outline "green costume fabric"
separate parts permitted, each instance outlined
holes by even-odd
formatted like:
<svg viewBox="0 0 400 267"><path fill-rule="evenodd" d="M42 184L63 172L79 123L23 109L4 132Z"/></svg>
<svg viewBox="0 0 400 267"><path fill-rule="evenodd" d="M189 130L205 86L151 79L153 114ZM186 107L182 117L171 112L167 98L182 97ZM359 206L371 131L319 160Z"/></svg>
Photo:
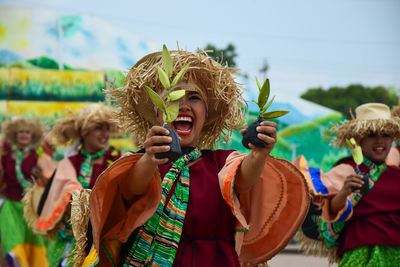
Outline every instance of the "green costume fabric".
<svg viewBox="0 0 400 267"><path fill-rule="evenodd" d="M56 234L54 242L49 243L47 248L50 253L49 257L49 262L50 266L58 266L62 260L66 259L73 249L72 248L75 241L73 237L72 228L71 224L69 223L70 217L68 214L62 220Z"/></svg>
<svg viewBox="0 0 400 267"><path fill-rule="evenodd" d="M38 259L47 261L45 248L49 242L42 237L33 233L31 229L27 224L23 216L23 204L22 202L10 200L5 198L2 206L0 210L0 241L2 248L4 258L8 252L13 252L15 255L15 248L20 245L27 245L22 254L17 253L16 257L23 257L26 261L33 262ZM42 266L48 266L48 262L43 262ZM31 249L33 245L35 249Z"/></svg>
<svg viewBox="0 0 400 267"><path fill-rule="evenodd" d="M400 266L400 247L398 246L370 245L372 246L365 246L359 247L345 251L342 260L339 265L339 267L396 267Z"/></svg>

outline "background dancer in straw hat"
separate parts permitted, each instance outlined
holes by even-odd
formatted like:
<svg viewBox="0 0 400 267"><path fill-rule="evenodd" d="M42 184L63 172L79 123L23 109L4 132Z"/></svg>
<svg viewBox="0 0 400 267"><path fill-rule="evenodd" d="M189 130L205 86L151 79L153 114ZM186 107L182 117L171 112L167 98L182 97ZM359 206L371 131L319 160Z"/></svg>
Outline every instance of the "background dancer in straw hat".
<svg viewBox="0 0 400 267"><path fill-rule="evenodd" d="M171 138L167 129L161 126L164 121L161 113L155 109L146 91L145 85L151 88L164 100L169 97L159 79L157 66L162 67L162 52L149 54L137 62L129 72L122 90L117 89L110 91L120 107L120 122L129 127L142 150L125 157L112 165L100 177L90 197L90 213L93 230L93 246L82 266L89 266L96 263L100 266L240 266L250 266L267 261L281 250L290 240L302 221L308 205L308 193L304 178L292 164L284 160L269 156L276 142L276 123L264 121L258 129L260 138L268 144L264 149L250 144L251 150L250 154L241 154L232 150L213 150L217 142L228 142L230 133L242 123L245 102L242 97L242 90L235 81L230 68L222 66L200 52L171 51L174 78L188 63L188 68L178 84L172 90L178 92L185 89L185 94L179 101L179 115L167 126L179 134L181 148L184 155L173 162L167 163L168 159L156 155L168 151Z"/></svg>
<svg viewBox="0 0 400 267"><path fill-rule="evenodd" d="M81 144L78 149L76 154L68 157L60 161L53 177L49 183L42 197L38 211L40 216L33 222L33 228L35 232L45 235L55 233L55 242L49 244L48 250L51 254L49 260L51 266L64 266L67 261L67 257L72 250L70 246L74 247L74 239L70 222L70 204L71 196L74 190L91 189L94 185L99 174L105 170L109 165L120 157L120 152L109 146L108 142L111 137L117 130L117 125L114 120L114 111L109 107L101 103L87 105L75 114L65 118L57 120L52 130L52 135L59 144L66 145L79 141Z"/></svg>
<svg viewBox="0 0 400 267"><path fill-rule="evenodd" d="M332 131L336 136L335 142L337 146L342 147L348 145L353 146L353 156L342 160L332 170L325 174L315 168L309 168L304 158L300 157L297 161L298 166L308 179L313 188L314 200L322 209L322 216L312 216L315 224L316 239L320 241L320 246L303 236L300 241L305 249L320 250L321 255L331 255L331 261L339 261L341 266L399 266L400 258L400 200L399 196L400 184L400 169L388 159L388 155L391 150L392 142L400 137L400 130L399 119L392 117L389 109L386 105L377 103L367 103L356 108L356 118L335 126Z"/></svg>
<svg viewBox="0 0 400 267"><path fill-rule="evenodd" d="M48 266L48 262L46 256L45 242L42 237L34 234L25 221L23 215L23 204L21 201L25 192L32 188L37 188L37 184L33 186L34 179L45 179L45 174L41 172L46 169L46 173L50 173L54 171L55 165L49 156L42 153L38 152L43 133L43 127L36 119L20 117L7 121L3 124L4 139L2 143L0 169L1 173L1 177L6 185L1 197L0 220L0 237L3 255L6 259L9 266Z"/></svg>

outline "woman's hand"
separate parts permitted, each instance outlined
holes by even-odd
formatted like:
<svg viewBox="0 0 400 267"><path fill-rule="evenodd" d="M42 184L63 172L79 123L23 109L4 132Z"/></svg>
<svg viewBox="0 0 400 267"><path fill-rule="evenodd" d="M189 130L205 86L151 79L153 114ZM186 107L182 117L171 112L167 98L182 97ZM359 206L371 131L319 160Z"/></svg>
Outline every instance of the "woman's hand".
<svg viewBox="0 0 400 267"><path fill-rule="evenodd" d="M155 173L158 165L168 162L168 158L158 159L156 158L156 154L162 152L166 152L170 150L169 145L156 145L159 144L168 144L172 142L172 138L168 136L169 131L163 127L159 126L153 126L146 135L146 139L143 144L146 153L139 159L132 170L128 179L124 179L121 183L121 192L124 198L127 202L129 204L133 203L135 197L144 194L147 190L151 180Z"/></svg>
<svg viewBox="0 0 400 267"><path fill-rule="evenodd" d="M266 158L271 152L274 147L275 143L277 142L276 129L277 125L275 122L269 121L264 121L259 124L261 125L256 128L256 129L258 133L257 137L268 145L264 148L255 146L254 144L250 143L249 142L249 146L252 151L253 156L258 159L262 159L265 160ZM243 137L245 130L246 129L242 129L240 132Z"/></svg>
<svg viewBox="0 0 400 267"><path fill-rule="evenodd" d="M336 214L345 207L347 201L347 197L352 193L353 193L352 189L353 187L360 188L364 182L362 181L363 176L361 175L356 174L352 174L348 176L347 176L342 187L338 193L333 197L330 203L330 207L331 211L332 214ZM358 189L354 192L359 192L360 190Z"/></svg>
<svg viewBox="0 0 400 267"><path fill-rule="evenodd" d="M40 166L39 167L38 165L33 168L31 173L32 177L36 183L40 186L45 187L47 184L48 180L44 175L42 170Z"/></svg>
<svg viewBox="0 0 400 267"><path fill-rule="evenodd" d="M352 193L353 193L352 188L361 188L364 183L363 178L363 176L358 174L352 174L348 176L347 176L341 189L338 194L342 194L347 197L348 196ZM360 190L358 189L353 192L360 192Z"/></svg>
<svg viewBox="0 0 400 267"><path fill-rule="evenodd" d="M166 152L170 150L170 146L166 145L161 146L156 144L168 144L172 142L172 139L169 135L168 137L169 131L163 127L159 126L153 126L149 131L144 142L145 154L143 158L150 163L150 162L154 165L159 165L168 162L168 158L159 159L155 158L157 153Z"/></svg>

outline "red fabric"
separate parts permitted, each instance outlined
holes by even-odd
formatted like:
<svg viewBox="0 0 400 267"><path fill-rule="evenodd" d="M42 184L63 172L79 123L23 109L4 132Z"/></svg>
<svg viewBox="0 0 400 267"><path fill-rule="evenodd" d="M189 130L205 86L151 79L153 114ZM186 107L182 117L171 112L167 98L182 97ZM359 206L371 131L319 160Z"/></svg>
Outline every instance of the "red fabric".
<svg viewBox="0 0 400 267"><path fill-rule="evenodd" d="M90 185L90 189L93 188L98 176L109 166L108 162L109 160L113 162L118 159L121 155L119 151L117 155L113 156L114 155L111 155L113 151L116 151L113 147L110 147L105 153L101 164L94 164L93 167L93 171L91 180ZM81 166L85 159L82 154L79 153L75 155L70 157L69 158L69 159L74 167L77 175L77 177L79 177L79 173L81 168ZM113 153L116 154L115 152Z"/></svg>
<svg viewBox="0 0 400 267"><path fill-rule="evenodd" d="M190 166L190 189L189 202L185 218L183 232L173 267L174 266L240 266L237 254L234 245L234 236L236 220L230 208L222 197L217 174L225 164L225 160L232 151L217 150L206 156L201 160ZM162 178L172 165L159 165L160 174Z"/></svg>
<svg viewBox="0 0 400 267"><path fill-rule="evenodd" d="M361 199L354 209L352 218L347 222L345 232L341 234L340 243L337 255L342 256L345 250L366 245L400 245L400 169L388 167L382 174L369 193ZM354 162L350 161L345 163L355 167ZM360 170L366 172L366 167Z"/></svg>
<svg viewBox="0 0 400 267"><path fill-rule="evenodd" d="M6 185L6 187L2 193L6 198L16 201L20 201L23 196L23 189L19 183L16 176L15 167L16 162L12 155L11 146L5 142L3 145L3 153L4 153L1 157L2 164L4 173L4 180L3 180ZM28 155L23 159L21 169L24 176L26 180L32 181L31 176L31 172L33 168L37 163L38 157L35 150L31 150Z"/></svg>

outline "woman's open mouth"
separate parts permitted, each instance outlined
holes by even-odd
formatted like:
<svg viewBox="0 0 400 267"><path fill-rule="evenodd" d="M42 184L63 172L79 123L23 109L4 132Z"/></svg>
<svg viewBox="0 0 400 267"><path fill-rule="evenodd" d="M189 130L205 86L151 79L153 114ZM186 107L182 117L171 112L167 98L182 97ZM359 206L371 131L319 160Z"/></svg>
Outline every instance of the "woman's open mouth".
<svg viewBox="0 0 400 267"><path fill-rule="evenodd" d="M188 135L192 132L193 122L193 117L189 115L185 114L180 114L174 122L172 123L175 130L179 135Z"/></svg>
<svg viewBox="0 0 400 267"><path fill-rule="evenodd" d="M377 146L373 148L374 153L379 154L379 155L384 153L386 149L385 148L384 146Z"/></svg>
<svg viewBox="0 0 400 267"><path fill-rule="evenodd" d="M106 145L108 141L108 138L99 138L98 141L98 143L102 145Z"/></svg>

